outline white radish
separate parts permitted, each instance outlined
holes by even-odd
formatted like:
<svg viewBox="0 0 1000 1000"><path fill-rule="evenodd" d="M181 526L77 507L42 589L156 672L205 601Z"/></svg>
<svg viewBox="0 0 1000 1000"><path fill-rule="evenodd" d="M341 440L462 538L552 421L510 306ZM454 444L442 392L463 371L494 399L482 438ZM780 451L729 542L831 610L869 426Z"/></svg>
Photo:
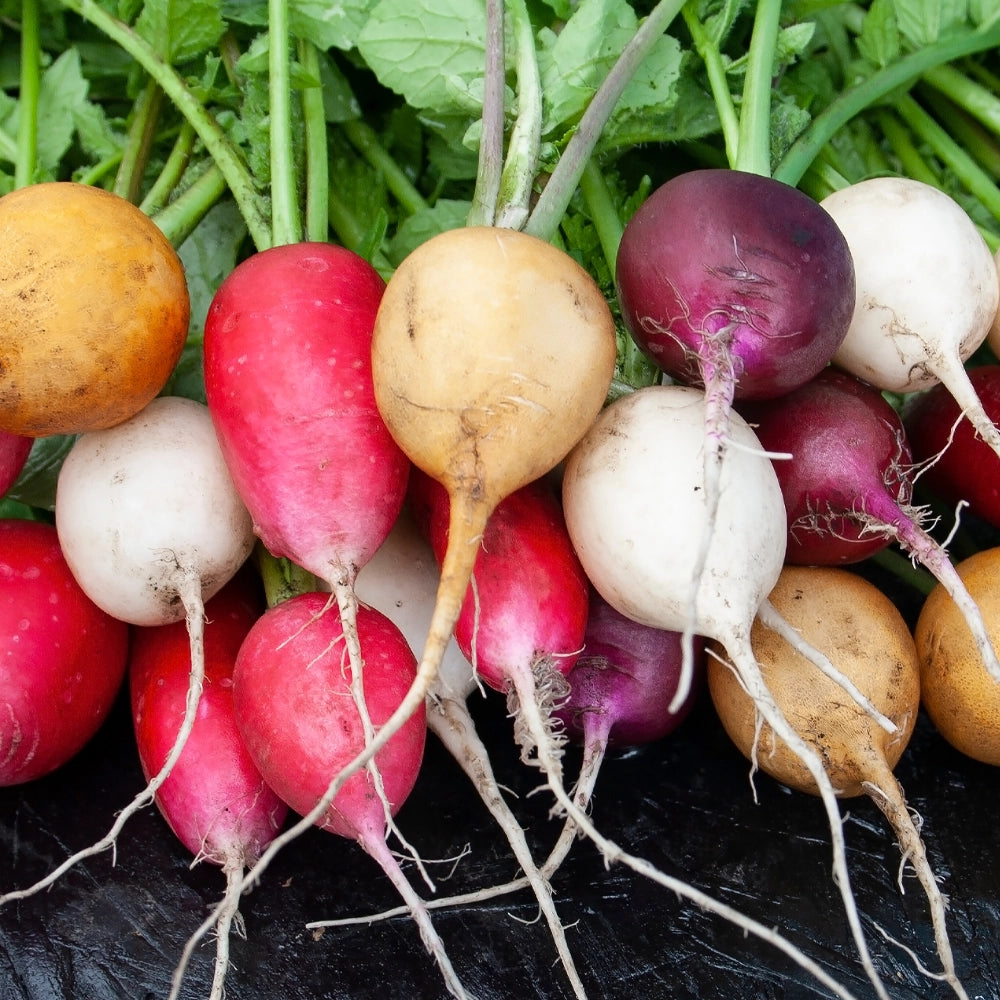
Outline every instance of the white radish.
<svg viewBox="0 0 1000 1000"><path fill-rule="evenodd" d="M641 389L611 402L567 459L563 481L563 506L571 537L590 580L608 603L630 618L652 626L682 632L689 628L726 649L744 686L769 724L790 746L814 778L829 818L835 876L864 968L881 998L888 996L870 958L850 884L842 823L835 792L818 754L793 731L768 690L749 642L753 620L763 608L778 616L766 599L781 573L787 534L785 506L774 468L748 423L734 415L723 463L718 508L711 526L704 490L704 393L690 387L657 385ZM713 538L702 573L698 573L700 540L709 529Z"/></svg>
<svg viewBox="0 0 1000 1000"><path fill-rule="evenodd" d="M928 184L906 177L880 176L841 188L820 202L837 223L847 239L855 265L856 299L854 314L846 337L832 359L834 364L882 390L909 394L942 382L983 438L1000 456L1000 431L985 413L963 365L986 339L1000 307L1000 286L993 254L968 214L950 195Z"/></svg>
<svg viewBox="0 0 1000 1000"><path fill-rule="evenodd" d="M160 770L120 813L106 837L72 856L33 886L0 896L0 903L25 896L49 885L80 860L112 847L127 819L152 801L180 754L193 725L204 675L204 603L229 581L251 553L254 542L252 522L225 465L207 408L193 399L159 396L133 417L110 428L81 434L69 451L59 473L55 506L56 529L66 561L82 589L106 612L133 625L152 626L186 620L191 642L191 672L185 713L174 744Z"/></svg>

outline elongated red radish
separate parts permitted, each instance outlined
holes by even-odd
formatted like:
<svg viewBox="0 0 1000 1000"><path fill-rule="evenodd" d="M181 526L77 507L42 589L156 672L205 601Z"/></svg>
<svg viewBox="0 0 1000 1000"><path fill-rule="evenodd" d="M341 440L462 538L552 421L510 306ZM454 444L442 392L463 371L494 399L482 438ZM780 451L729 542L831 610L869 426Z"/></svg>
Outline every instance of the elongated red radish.
<svg viewBox="0 0 1000 1000"><path fill-rule="evenodd" d="M741 410L767 451L791 454L791 458L774 461L787 512L788 528L785 562L793 564L833 565L860 561L895 541L940 581L963 611L989 672L1000 681L1000 664L979 609L966 590L945 549L922 527L923 512L911 504L915 474L912 452L902 418L878 390L847 373L830 367L802 386L777 399L746 404Z"/></svg>
<svg viewBox="0 0 1000 1000"><path fill-rule="evenodd" d="M80 587L65 561L55 528L46 522L4 518L0 523L0 704L0 786L10 786L38 779L65 764L95 735L110 711L125 675L128 650L128 626L98 607Z"/></svg>
<svg viewBox="0 0 1000 1000"><path fill-rule="evenodd" d="M363 655L356 637L354 579L390 531L403 502L410 463L392 439L375 405L371 361L372 329L385 284L378 272L358 254L332 244L308 242L275 246L243 260L217 289L206 318L204 348L206 398L229 469L254 521L254 529L269 552L307 570L329 586L335 597L355 674L359 676Z"/></svg>
<svg viewBox="0 0 1000 1000"><path fill-rule="evenodd" d="M706 395L704 465L709 517L696 575L703 571L718 506L722 457L728 438L728 416L735 399L769 398L785 393L811 378L829 362L847 333L855 298L854 266L847 242L830 215L808 195L773 178L740 170L714 168L689 171L670 179L651 194L625 226L616 261L616 284L624 322L639 347L665 372L685 384L703 387Z"/></svg>
<svg viewBox="0 0 1000 1000"><path fill-rule="evenodd" d="M471 780L483 802L504 833L525 876L524 884L532 888L547 924L574 995L583 998L586 993L567 942L565 930L554 903L549 882L540 876L523 828L508 805L497 782L488 751L478 733L467 701L479 684L470 663L453 637L448 645L427 699L427 725ZM382 609L402 631L412 648L419 648L426 635L433 612L440 575L434 551L407 504L383 545L359 574L356 587L360 600ZM411 500L414 484L428 479L419 471L411 477ZM347 921L318 921L309 926L330 926ZM491 896L492 888L475 895L469 902ZM353 921L372 918L347 918Z"/></svg>
<svg viewBox="0 0 1000 1000"><path fill-rule="evenodd" d="M881 389L897 393L912 393L941 382L957 400L966 417L995 452L1000 453L1000 431L985 415L963 365L986 339L1000 304L1000 287L993 255L970 217L950 195L928 184L907 177L879 176L836 190L820 202L843 230L855 262L857 289L854 313L847 336L833 358L834 364Z"/></svg>
<svg viewBox="0 0 1000 1000"><path fill-rule="evenodd" d="M704 572L694 577L709 513L703 485L704 394L697 389L675 385L646 387L611 402L567 460L563 481L563 505L569 532L588 577L604 598L626 616L656 627L699 634L724 646L763 717L800 757L816 781L829 819L836 880L861 959L880 997L888 996L871 960L851 888L841 820L834 790L817 753L796 734L773 701L749 644L750 628L782 571L787 517L777 476L758 439L737 412L730 415L729 446L723 456L720 497Z"/></svg>
<svg viewBox="0 0 1000 1000"><path fill-rule="evenodd" d="M434 614L411 691L368 748L337 778L341 781L363 766L408 716L422 707L460 612L486 521L501 499L553 469L586 431L606 399L613 375L616 350L614 322L607 303L592 277L572 257L545 241L507 228L467 227L438 234L414 250L393 273L378 311L372 345L372 370L377 404L389 429L413 464L441 483L449 493L451 525Z"/></svg>
<svg viewBox="0 0 1000 1000"><path fill-rule="evenodd" d="M282 827L289 807L267 786L250 757L237 728L233 706L232 675L238 651L247 633L266 607L258 577L244 569L206 603L204 686L198 704L198 714L181 754L154 797L157 807L181 843L194 855L195 863L206 861L221 867L226 880L225 904L216 926L216 958L210 1000L222 998L229 961L229 930L238 913L240 880L245 867L253 864ZM161 769L168 756L185 713L191 660L187 633L183 623L133 628L129 665L130 701L139 759L147 781Z"/></svg>
<svg viewBox="0 0 1000 1000"><path fill-rule="evenodd" d="M203 635L204 603L228 582L245 561L253 545L252 523L224 462L207 408L193 399L159 396L133 417L109 428L88 432L77 438L62 464L58 477L55 508L56 529L66 561L82 589L104 611L132 625L158 625L185 620L190 642L191 664L187 707L171 752L158 772L120 813L106 836L71 857L30 888L0 896L1 903L45 888L81 859L111 848L128 818L151 802L182 750L195 719L204 670Z"/></svg>
<svg viewBox="0 0 1000 1000"><path fill-rule="evenodd" d="M365 727L352 694L351 671L343 629L324 592L295 596L269 609L251 629L237 656L233 692L237 721L249 751L269 786L305 820L324 800L332 777L367 746ZM352 774L313 822L321 828L356 842L376 861L406 901L426 945L438 963L450 992L459 998L466 995L425 908L386 842L386 816L370 772ZM382 613L365 605L358 605L357 626L365 657L362 678L365 702L373 725L382 727L411 687L416 671L416 658L399 629ZM427 719L421 707L379 751L375 759L393 815L400 809L416 782L423 756Z"/></svg>
<svg viewBox="0 0 1000 1000"><path fill-rule="evenodd" d="M1000 458L963 416L959 404L943 384L939 384L911 397L907 402L903 417L922 485L934 496L950 504L966 503L971 513L994 527L1000 528ZM968 368L969 379L989 419L995 423L1000 422L1000 364L993 363Z"/></svg>
<svg viewBox="0 0 1000 1000"><path fill-rule="evenodd" d="M899 610L879 589L859 575L840 568L786 566L768 598L789 623L814 644L828 651L832 659L897 725L897 732L890 736L857 705L844 699L841 688L828 678L817 678L810 665L780 636L758 620L751 631L751 645L778 706L795 731L818 751L840 798L868 796L886 816L901 849L904 864L911 864L928 898L943 978L960 998L968 997L957 976L945 918L946 905L918 828L908 808L903 789L893 772L911 738L920 706L920 672L916 644ZM726 661L724 652L716 648L707 672L709 690L720 719L735 744L756 767L790 787L816 795L817 785L798 757L761 720L737 673Z"/></svg>

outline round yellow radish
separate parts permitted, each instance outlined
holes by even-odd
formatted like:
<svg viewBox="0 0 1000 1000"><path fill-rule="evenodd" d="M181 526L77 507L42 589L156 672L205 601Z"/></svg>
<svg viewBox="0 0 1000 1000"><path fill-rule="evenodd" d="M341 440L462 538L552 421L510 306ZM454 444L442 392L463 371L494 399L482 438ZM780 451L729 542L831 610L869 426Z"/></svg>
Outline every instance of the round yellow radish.
<svg viewBox="0 0 1000 1000"><path fill-rule="evenodd" d="M938 586L928 596L918 617L915 636L920 661L922 701L928 715L943 738L962 753L984 763L1000 766L1000 685L988 674L963 617L942 587ZM984 550L958 563L956 568L973 599L979 605L993 644L1000 644L1000 547Z"/></svg>
<svg viewBox="0 0 1000 1000"><path fill-rule="evenodd" d="M132 203L103 189L72 182L47 182L17 189L0 198L0 430L32 437L77 433L113 426L138 412L161 391L179 359L188 331L190 303L183 267L173 247L150 218Z"/></svg>

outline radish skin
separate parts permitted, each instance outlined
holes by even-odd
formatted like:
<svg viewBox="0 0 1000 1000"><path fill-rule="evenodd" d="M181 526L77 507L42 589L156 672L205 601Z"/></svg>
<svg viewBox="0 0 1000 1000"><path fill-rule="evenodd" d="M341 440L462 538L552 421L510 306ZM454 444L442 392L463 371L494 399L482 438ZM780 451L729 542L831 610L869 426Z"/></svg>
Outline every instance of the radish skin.
<svg viewBox="0 0 1000 1000"><path fill-rule="evenodd" d="M7 787L39 779L65 764L92 739L110 712L125 675L128 652L128 625L103 611L81 589L64 558L55 528L48 523L17 519L0 519L0 762L0 786Z"/></svg>
<svg viewBox="0 0 1000 1000"><path fill-rule="evenodd" d="M251 518L237 493L221 453L206 406L183 397L158 397L133 417L114 426L80 435L67 455L58 475L55 509L56 530L67 562L82 589L109 614L133 625L161 625L184 620L189 635L191 664L186 711L171 751L158 772L116 818L106 837L72 856L30 888L0 896L0 903L27 896L49 885L80 860L111 848L128 819L151 802L181 753L195 719L204 673L204 603L233 577L253 549Z"/></svg>
<svg viewBox="0 0 1000 1000"><path fill-rule="evenodd" d="M943 968L941 976L963 1000L969 999L957 976L945 919L946 903L928 859L922 837L908 809L903 789L893 772L911 738L920 706L920 672L916 644L898 609L881 591L858 575L839 568L786 566L768 599L781 615L809 641L830 651L831 658L897 723L897 732L889 737L860 707L843 699L839 686L829 679L816 679L808 663L781 637L758 618L751 633L751 644L778 705L795 730L819 752L840 798L868 795L892 826L905 862L913 866L930 905L935 939ZM817 794L816 784L797 758L760 719L756 708L718 647L708 663L708 687L717 712L732 741L751 762L776 780L801 791Z"/></svg>
<svg viewBox="0 0 1000 1000"><path fill-rule="evenodd" d="M905 395L943 383L984 440L1000 456L1000 430L986 416L963 366L987 337L1000 305L1000 288L994 256L965 210L950 196L929 184L905 177L880 176L836 190L821 201L846 236L855 262L857 289L854 313L846 338L834 356L834 364L881 389Z"/></svg>
<svg viewBox="0 0 1000 1000"><path fill-rule="evenodd" d="M720 500L703 574L691 574L699 562L700 537L708 529L702 458L705 399L697 389L673 385L644 387L611 403L567 459L563 481L563 503L569 532L589 578L604 598L626 616L655 627L694 632L723 645L762 715L793 749L816 780L828 817L832 841L835 877L863 965L880 998L889 996L872 962L859 919L847 869L842 822L834 790L817 754L794 732L773 701L749 644L751 626L781 572L785 548L786 514L776 474L756 436L739 415L733 412L729 432L734 446L726 449L722 470Z"/></svg>
<svg viewBox="0 0 1000 1000"><path fill-rule="evenodd" d="M241 643L265 607L259 581L245 569L205 604L205 680L196 719L182 753L155 796L156 805L181 843L194 855L194 863L205 860L222 868L227 888L216 929L216 959L209 1000L222 1000L229 963L229 934L238 913L240 877L247 866L253 864L284 823L289 809L266 784L251 759L238 732L233 708L232 672ZM142 772L147 780L160 770L170 751L179 722L183 719L191 664L185 624L179 623L133 629L129 668L130 703Z"/></svg>

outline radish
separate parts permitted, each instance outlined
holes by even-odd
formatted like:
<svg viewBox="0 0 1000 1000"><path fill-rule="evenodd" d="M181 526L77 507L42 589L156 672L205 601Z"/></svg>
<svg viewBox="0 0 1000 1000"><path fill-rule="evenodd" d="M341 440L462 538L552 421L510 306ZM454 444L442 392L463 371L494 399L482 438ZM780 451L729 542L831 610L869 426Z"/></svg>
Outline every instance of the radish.
<svg viewBox="0 0 1000 1000"><path fill-rule="evenodd" d="M791 454L791 459L774 461L786 509L788 526L786 563L830 565L860 561L894 541L944 585L964 613L991 674L1000 680L1000 665L977 606L966 591L944 548L921 526L922 512L911 505L914 482L912 455L903 421L878 390L849 374L830 367L799 388L777 399L747 404L740 409L766 450Z"/></svg>
<svg viewBox="0 0 1000 1000"><path fill-rule="evenodd" d="M478 735L467 701L477 687L475 673L453 637L449 642L427 700L427 724L471 780L483 802L504 833L525 876L521 884L532 887L575 995L582 998L586 995L575 966L547 879L540 875L522 827L505 800L496 779L487 749ZM357 588L358 596L369 605L386 609L386 613L403 632L413 649L423 641L432 615L440 575L433 550L419 528L410 507L406 506L383 545L358 575ZM332 926L364 918L311 922L310 927ZM411 496L416 482L430 482L420 472L411 476ZM491 889L475 895L477 900L493 894Z"/></svg>
<svg viewBox="0 0 1000 1000"><path fill-rule="evenodd" d="M926 183L905 177L879 176L841 188L820 202L841 228L851 248L857 276L856 304L849 331L833 359L837 366L883 390L907 395L941 382L956 399L965 416L994 451L1000 454L1000 432L984 412L963 365L984 341L997 314L1000 297L996 265L987 244L964 209L946 193Z"/></svg>
<svg viewBox="0 0 1000 1000"><path fill-rule="evenodd" d="M206 861L221 867L227 882L225 905L216 928L217 950L210 1000L222 998L229 958L229 931L238 911L240 878L246 866L253 864L284 823L288 806L267 786L250 757L237 728L233 706L232 675L237 653L250 628L265 609L259 579L247 571L242 571L206 603L204 687L199 701L198 714L182 752L155 796L156 805L179 840L195 856L195 862ZM183 623L133 628L129 668L130 703L141 767L147 780L163 768L184 715L191 661L188 637Z"/></svg>
<svg viewBox="0 0 1000 1000"><path fill-rule="evenodd" d="M1000 458L963 416L959 404L943 384L939 384L909 398L903 415L907 432L919 469L920 482L936 497L951 504L967 503L971 513L993 526L1000 528ZM989 419L995 423L1000 422L1000 363L968 368L969 379Z"/></svg>
<svg viewBox="0 0 1000 1000"><path fill-rule="evenodd" d="M723 454L720 496L703 573L694 576L710 514L704 488L703 441L707 400L698 389L676 386L648 386L611 402L567 460L563 482L563 504L569 532L588 577L605 599L626 616L655 627L700 634L725 648L761 714L796 753L815 780L829 819L836 879L864 967L880 997L888 996L873 966L858 916L847 867L842 822L833 788L817 754L788 724L767 688L748 641L752 622L765 607L780 618L766 600L781 571L785 549L786 515L777 476L754 433L737 413L730 414L729 446Z"/></svg>
<svg viewBox="0 0 1000 1000"><path fill-rule="evenodd" d="M173 747L159 772L117 817L106 837L71 857L33 887L0 896L1 903L30 894L52 883L77 861L111 847L128 818L151 802L182 750L195 719L204 669L203 646L204 603L228 582L245 561L253 545L252 524L224 462L206 406L184 397L158 397L134 416L112 427L80 434L67 455L58 475L55 508L56 529L68 566L85 593L108 614L134 625L158 625L185 620L190 639L191 665L187 707Z"/></svg>
<svg viewBox="0 0 1000 1000"><path fill-rule="evenodd" d="M44 522L4 518L0 522L0 703L0 787L36 780L66 763L91 739L108 716L125 675L128 650L128 626L99 608L79 586L64 558L54 526Z"/></svg>
<svg viewBox="0 0 1000 1000"><path fill-rule="evenodd" d="M18 478L26 463L34 441L32 437L0 430L0 496L5 495Z"/></svg>
<svg viewBox="0 0 1000 1000"><path fill-rule="evenodd" d="M438 962L450 992L462 998L466 995L424 906L401 869L386 841L386 813L370 772L352 774L328 804L326 798L331 778L368 744L367 732L353 695L344 630L323 592L300 594L272 607L253 625L238 654L233 680L233 693L237 722L250 754L270 787L297 813L326 830L357 842L381 867L407 903L427 947ZM382 727L411 687L416 671L416 659L400 630L383 613L359 604L356 625L365 655L363 673L364 702L374 726ZM425 711L415 712L374 757L392 816L400 809L415 784L423 756L426 728Z"/></svg>
<svg viewBox="0 0 1000 1000"><path fill-rule="evenodd" d="M839 568L787 566L769 596L770 603L811 643L829 651L833 659L897 725L897 732L889 736L859 706L844 699L840 687L826 677L817 678L807 662L780 636L758 620L751 631L751 646L777 704L796 732L818 752L840 798L867 795L881 810L892 827L904 859L916 873L929 901L938 953L943 965L942 977L963 1000L968 996L958 979L945 922L946 905L902 789L893 772L912 736L920 705L920 675L916 645L907 624L893 603L876 587L858 575ZM793 788L816 794L816 784L796 753L788 748L761 719L739 676L726 661L724 651L715 650L708 663L707 678L711 698L726 731L743 754L768 775Z"/></svg>
<svg viewBox="0 0 1000 1000"><path fill-rule="evenodd" d="M616 263L616 283L623 319L634 340L656 365L681 382L704 387L707 403L705 410L704 486L708 502L708 527L694 575L700 576L707 554L719 499L722 456L728 440L728 416L735 399L768 398L790 391L822 370L846 336L854 305L855 285L852 258L845 238L827 212L809 196L772 178L742 170L715 168L682 173L656 189L634 214L623 232Z"/></svg>
<svg viewBox="0 0 1000 1000"><path fill-rule="evenodd" d="M372 329L385 284L378 272L361 257L345 248L318 242L277 245L247 258L224 280L211 301L205 325L204 356L206 399L226 461L254 523L254 529L269 552L309 571L330 587L336 599L355 675L359 674L363 655L356 638L354 579L387 535L402 506L410 463L390 436L375 404L371 368Z"/></svg>
<svg viewBox="0 0 1000 1000"><path fill-rule="evenodd" d="M412 713L422 708L457 620L488 517L503 498L553 469L585 432L606 400L614 370L616 350L615 328L608 304L593 278L567 254L542 240L511 229L467 226L436 235L408 255L392 275L378 311L372 343L372 371L377 405L393 436L413 464L445 486L450 498L449 539L434 612L412 689L369 746L337 776L329 792L367 762Z"/></svg>
<svg viewBox="0 0 1000 1000"><path fill-rule="evenodd" d="M960 611L943 586L938 585L926 599L919 613L914 633L920 663L921 701L936 730L949 745L968 757L995 767L1000 765L1000 687L980 669L978 651L972 642ZM991 637L1000 642L1000 596L996 583L1000 569L1000 547L989 547L959 562L956 568L966 587L983 612Z"/></svg>

